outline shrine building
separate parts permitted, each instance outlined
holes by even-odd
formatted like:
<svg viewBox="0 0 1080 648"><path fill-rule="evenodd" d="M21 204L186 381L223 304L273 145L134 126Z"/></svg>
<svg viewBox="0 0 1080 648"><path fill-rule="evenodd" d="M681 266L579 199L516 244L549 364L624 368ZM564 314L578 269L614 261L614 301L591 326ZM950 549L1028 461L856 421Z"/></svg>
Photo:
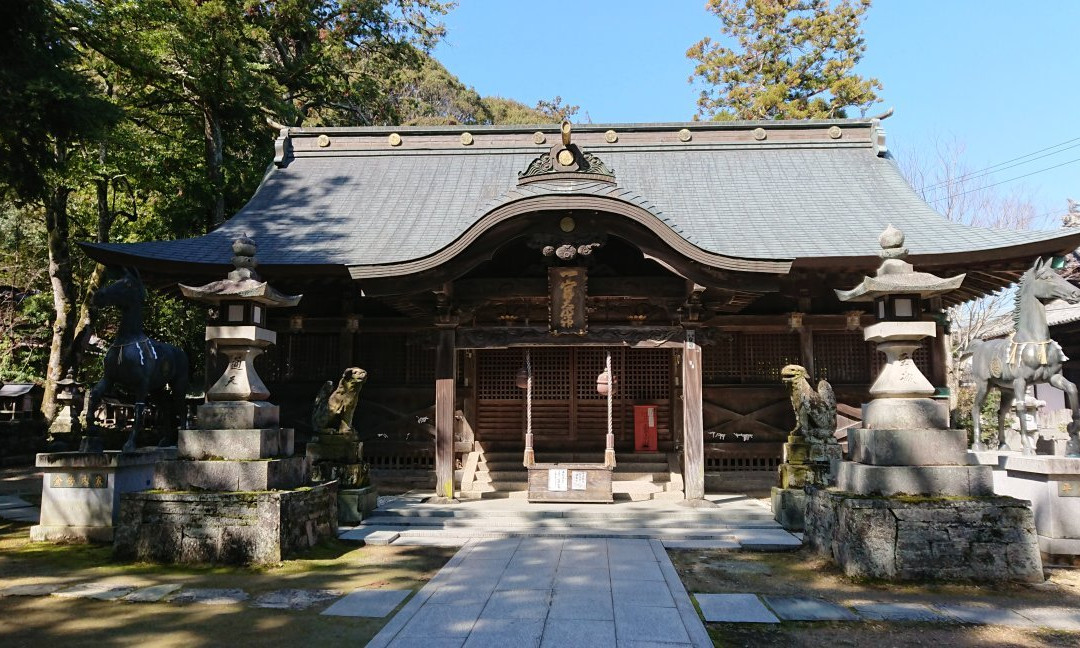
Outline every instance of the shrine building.
<svg viewBox="0 0 1080 648"><path fill-rule="evenodd" d="M668 483L655 489L698 499L705 488L739 489L755 479L770 485L794 416L779 370L797 363L834 385L843 419L857 424L870 381L883 361L861 335L875 316L838 301L833 289L850 289L880 265L878 235L890 224L902 230L915 268L944 277L967 273L960 288L915 309L938 322L937 336L913 358L944 398L948 357L943 308L1009 287L1039 255L1061 255L1080 247L1080 231L995 231L950 222L917 195L889 156L884 129L877 119L854 120L594 125L319 128L282 130L273 164L251 201L218 229L198 238L130 244L84 244L89 255L103 264L137 266L152 287L165 288L217 279L230 268L231 242L244 234L256 241L259 273L285 293L304 295L297 308L273 310L269 322L279 340L255 365L282 409L282 424L306 431L312 399L322 383L357 365L369 372L354 422L377 478L412 478L446 496L449 474L461 495L524 489L526 431L537 461L600 462L608 445L615 450L615 480ZM604 371L610 357L614 388L608 399Z"/></svg>

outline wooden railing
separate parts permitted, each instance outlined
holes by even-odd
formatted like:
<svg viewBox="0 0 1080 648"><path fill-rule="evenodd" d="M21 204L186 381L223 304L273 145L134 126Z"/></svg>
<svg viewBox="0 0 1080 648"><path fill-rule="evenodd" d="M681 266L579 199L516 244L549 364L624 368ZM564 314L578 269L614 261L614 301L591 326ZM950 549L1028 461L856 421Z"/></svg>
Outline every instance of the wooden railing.
<svg viewBox="0 0 1080 648"><path fill-rule="evenodd" d="M704 445L705 472L738 471L767 471L775 472L782 460L782 443L776 442L736 442L732 443L711 443Z"/></svg>
<svg viewBox="0 0 1080 648"><path fill-rule="evenodd" d="M370 441L364 443L363 452L364 459L372 470L388 471L407 470L435 470L435 452L432 442L374 442Z"/></svg>

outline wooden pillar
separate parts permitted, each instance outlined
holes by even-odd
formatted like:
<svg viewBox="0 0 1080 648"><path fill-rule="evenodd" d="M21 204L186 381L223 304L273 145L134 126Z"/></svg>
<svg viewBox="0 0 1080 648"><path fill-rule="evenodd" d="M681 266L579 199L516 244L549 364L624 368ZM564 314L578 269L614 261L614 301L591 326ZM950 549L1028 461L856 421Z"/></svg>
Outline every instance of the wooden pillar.
<svg viewBox="0 0 1080 648"><path fill-rule="evenodd" d="M455 493L454 484L454 444L453 440L454 424L455 378L455 332L453 327L439 328L436 358L435 425L436 430L435 449L436 479L436 497L452 501Z"/></svg>
<svg viewBox="0 0 1080 648"><path fill-rule="evenodd" d="M799 330L801 357L802 364L807 371L810 381L814 381L816 374L814 352L814 347L813 332L809 325L804 324Z"/></svg>
<svg viewBox="0 0 1080 648"><path fill-rule="evenodd" d="M682 401L683 435L683 474L685 499L690 500L699 500L704 498L704 458L702 396L702 358L701 347L696 344L694 330L687 330L682 362L682 377L683 397Z"/></svg>

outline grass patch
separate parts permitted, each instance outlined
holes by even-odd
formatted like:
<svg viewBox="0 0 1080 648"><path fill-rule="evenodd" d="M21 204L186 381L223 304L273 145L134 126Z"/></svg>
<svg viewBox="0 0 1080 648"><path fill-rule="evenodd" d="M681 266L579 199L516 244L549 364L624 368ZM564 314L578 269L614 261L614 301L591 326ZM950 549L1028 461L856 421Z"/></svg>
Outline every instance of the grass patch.
<svg viewBox="0 0 1080 648"><path fill-rule="evenodd" d="M31 543L29 539L29 525L0 521L0 585L101 581L138 586L172 583L187 588L237 588L245 590L253 600L265 592L284 589L324 589L348 592L361 588L420 589L457 550L443 547L361 546L331 539L276 565L256 567L171 565L115 562L110 545ZM211 606L167 603L135 604L49 597L0 597L0 644L7 648L23 646L150 645L156 646L195 646L366 645L391 617L376 619L320 616L328 603L304 610L259 609L246 604Z"/></svg>

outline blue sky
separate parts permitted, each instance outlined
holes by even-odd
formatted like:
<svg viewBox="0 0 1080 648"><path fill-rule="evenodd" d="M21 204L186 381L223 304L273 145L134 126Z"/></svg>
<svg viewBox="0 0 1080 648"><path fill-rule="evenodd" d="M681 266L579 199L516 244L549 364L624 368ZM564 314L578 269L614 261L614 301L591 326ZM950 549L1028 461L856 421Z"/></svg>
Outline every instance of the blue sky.
<svg viewBox="0 0 1080 648"><path fill-rule="evenodd" d="M885 122L890 148L929 150L934 139L954 139L964 144L966 164L975 171L1080 137L1080 2L1072 0L1007 1L1001 0L876 0L863 25L868 48L859 72L883 81L883 102L870 111L874 114L893 106L897 112ZM583 108L577 119L598 122L688 121L695 114L697 90L686 82L694 67L684 51L705 35L718 36L719 21L704 9L704 0L581 0L569 3L540 3L511 0L462 0L445 20L449 34L434 54L448 69L483 95L500 95L530 103L558 96ZM985 177L985 183L1006 181L1033 172L1029 177L1000 185L1002 189L1021 187L1036 204L1044 226L1054 227L1068 197L1080 199L1080 160L1080 146L1064 150Z"/></svg>

